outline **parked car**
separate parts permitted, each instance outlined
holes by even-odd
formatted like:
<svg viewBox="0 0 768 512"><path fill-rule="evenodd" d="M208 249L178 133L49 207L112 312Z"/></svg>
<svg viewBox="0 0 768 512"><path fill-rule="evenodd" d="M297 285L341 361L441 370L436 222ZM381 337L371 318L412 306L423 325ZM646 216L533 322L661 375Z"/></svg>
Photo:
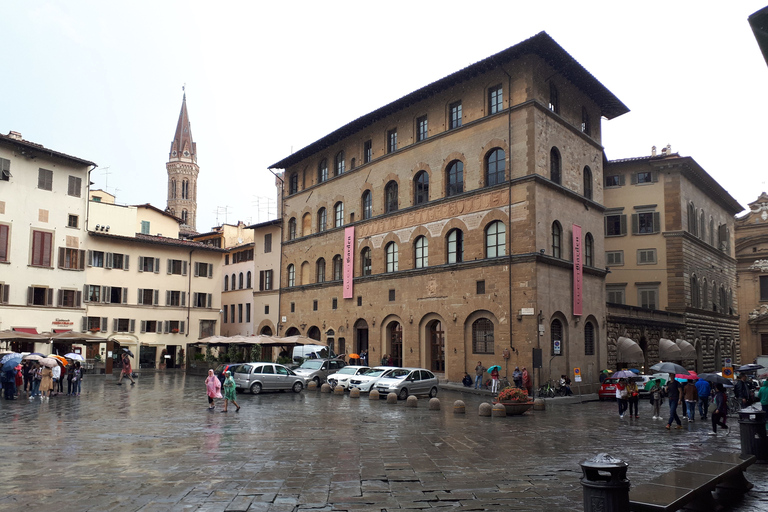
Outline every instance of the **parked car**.
<svg viewBox="0 0 768 512"><path fill-rule="evenodd" d="M299 367L294 370L296 374L304 378L307 385L310 381L315 381L318 385L325 381L328 375L338 372L342 368L346 366L345 361L338 359L306 359Z"/></svg>
<svg viewBox="0 0 768 512"><path fill-rule="evenodd" d="M362 392L368 393L380 378L387 375L396 369L396 367L384 366L369 368L365 373L356 375L350 378L350 387L357 387Z"/></svg>
<svg viewBox="0 0 768 512"><path fill-rule="evenodd" d="M375 389L385 396L389 393L393 392L397 394L399 399L404 400L410 395L425 394L431 398L437 395L439 382L436 376L429 370L418 368L395 368L389 375L382 377L376 382Z"/></svg>
<svg viewBox="0 0 768 512"><path fill-rule="evenodd" d="M367 366L356 366L348 365L341 369L337 372L328 376L326 381L333 387L339 386L345 389L350 389L350 378L363 374L371 368Z"/></svg>
<svg viewBox="0 0 768 512"><path fill-rule="evenodd" d="M233 378L238 367L243 363L227 363L218 365L215 369L214 373L221 383L223 385L225 378L225 372L228 371L232 372Z"/></svg>
<svg viewBox="0 0 768 512"><path fill-rule="evenodd" d="M291 390L297 393L301 392L304 387L304 379L296 374L285 366L278 364L258 362L240 364L233 375L236 385L236 390L249 390L253 394L258 394L263 391L282 390Z"/></svg>
<svg viewBox="0 0 768 512"><path fill-rule="evenodd" d="M601 401L608 399L615 399L616 385L620 379L617 378L607 378L603 383L600 388L598 392L598 396Z"/></svg>

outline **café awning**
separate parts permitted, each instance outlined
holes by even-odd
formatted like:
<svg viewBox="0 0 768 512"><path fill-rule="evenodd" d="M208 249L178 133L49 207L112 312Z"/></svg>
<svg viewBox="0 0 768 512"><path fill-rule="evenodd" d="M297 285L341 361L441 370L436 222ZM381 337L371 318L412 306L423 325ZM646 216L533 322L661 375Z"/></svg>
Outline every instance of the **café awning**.
<svg viewBox="0 0 768 512"><path fill-rule="evenodd" d="M18 332L35 335L39 334L38 333L36 329L37 328L19 327L15 327L14 326L13 331Z"/></svg>
<svg viewBox="0 0 768 512"><path fill-rule="evenodd" d="M659 359L662 361L678 361L683 359L681 350L676 343L671 340L663 338L659 338Z"/></svg>
<svg viewBox="0 0 768 512"><path fill-rule="evenodd" d="M636 342L629 338L625 337L619 337L617 341L617 361L622 363L627 362L635 362L642 363L644 360L644 355L642 350Z"/></svg>
<svg viewBox="0 0 768 512"><path fill-rule="evenodd" d="M693 345L689 342L685 340L681 339L676 339L675 341L678 347L681 351L682 359L696 359L697 355L696 351Z"/></svg>

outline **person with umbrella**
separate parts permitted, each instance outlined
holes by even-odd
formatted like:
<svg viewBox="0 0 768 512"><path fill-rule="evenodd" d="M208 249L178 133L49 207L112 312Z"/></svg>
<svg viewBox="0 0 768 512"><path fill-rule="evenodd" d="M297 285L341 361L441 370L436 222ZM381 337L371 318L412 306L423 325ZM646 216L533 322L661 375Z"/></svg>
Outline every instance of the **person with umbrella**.
<svg viewBox="0 0 768 512"><path fill-rule="evenodd" d="M497 365L493 365L488 371L491 376L491 389L492 393L498 393L499 377L499 371L501 367Z"/></svg>
<svg viewBox="0 0 768 512"><path fill-rule="evenodd" d="M132 370L129 353L132 357L131 351L123 347L122 360L122 367L120 375L118 380L117 385L122 385L122 381L125 376L131 381L131 385L135 385L135 382L132 376Z"/></svg>
<svg viewBox="0 0 768 512"><path fill-rule="evenodd" d="M683 389L684 399L684 406L686 407L687 411L688 422L693 422L695 418L695 407L698 400L698 392L693 380L689 378Z"/></svg>
<svg viewBox="0 0 768 512"><path fill-rule="evenodd" d="M729 431L725 422L728 414L727 399L725 395L723 383L716 383L715 386L716 389L714 399L715 410L712 415L712 427L713 431L709 435L717 435L717 427L718 425L725 429L726 429L726 436Z"/></svg>
<svg viewBox="0 0 768 512"><path fill-rule="evenodd" d="M752 399L751 392L749 386L747 382L747 374L743 371L739 376L739 377L734 386L734 394L737 399L739 399L739 404L740 402L742 409L748 406L752 403Z"/></svg>
<svg viewBox="0 0 768 512"><path fill-rule="evenodd" d="M51 392L53 388L53 373L50 366L44 365L41 374L41 378L40 385L39 389L42 394L41 400L49 400Z"/></svg>

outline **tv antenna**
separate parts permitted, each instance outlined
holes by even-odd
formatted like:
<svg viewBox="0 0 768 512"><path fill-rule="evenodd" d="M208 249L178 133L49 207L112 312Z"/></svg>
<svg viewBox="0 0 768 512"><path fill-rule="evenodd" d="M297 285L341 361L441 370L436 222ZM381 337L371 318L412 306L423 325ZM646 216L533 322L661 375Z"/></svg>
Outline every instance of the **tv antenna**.
<svg viewBox="0 0 768 512"><path fill-rule="evenodd" d="M254 196L255 200L251 204L256 207L257 213L257 218L258 222L262 222L262 213L266 215L266 220L274 220L277 216L277 203L275 199L270 197L264 197Z"/></svg>
<svg viewBox="0 0 768 512"><path fill-rule="evenodd" d="M230 210L230 206L217 206L214 212L216 215L216 222L217 226L221 226L223 224L219 222L219 216L220 214L224 216L224 222L222 223L226 224L227 222L227 217Z"/></svg>

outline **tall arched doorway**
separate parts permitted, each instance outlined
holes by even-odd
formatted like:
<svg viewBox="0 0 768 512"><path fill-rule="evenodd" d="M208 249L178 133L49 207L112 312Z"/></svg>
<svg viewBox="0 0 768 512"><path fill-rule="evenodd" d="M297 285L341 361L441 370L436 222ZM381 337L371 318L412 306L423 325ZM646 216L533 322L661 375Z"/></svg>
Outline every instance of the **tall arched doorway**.
<svg viewBox="0 0 768 512"><path fill-rule="evenodd" d="M439 372L441 373L445 371L445 346L444 333L441 321L436 320L429 323L427 327L427 335L430 342L430 369L434 372Z"/></svg>
<svg viewBox="0 0 768 512"><path fill-rule="evenodd" d="M319 341L321 340L321 334L320 329L316 326L312 326L308 331L307 336L312 339Z"/></svg>
<svg viewBox="0 0 768 512"><path fill-rule="evenodd" d="M396 321L392 321L387 327L387 334L389 342L389 354L393 362L393 366L402 366L402 325Z"/></svg>
<svg viewBox="0 0 768 512"><path fill-rule="evenodd" d="M261 331L260 334L266 336L272 336L272 331L270 327L268 326L264 326Z"/></svg>
<svg viewBox="0 0 768 512"><path fill-rule="evenodd" d="M286 336L298 336L301 334L297 327L290 327L286 332Z"/></svg>
<svg viewBox="0 0 768 512"><path fill-rule="evenodd" d="M369 334L367 322L360 318L355 324L354 328L355 342L355 351L362 356L365 351L366 355L369 348Z"/></svg>

